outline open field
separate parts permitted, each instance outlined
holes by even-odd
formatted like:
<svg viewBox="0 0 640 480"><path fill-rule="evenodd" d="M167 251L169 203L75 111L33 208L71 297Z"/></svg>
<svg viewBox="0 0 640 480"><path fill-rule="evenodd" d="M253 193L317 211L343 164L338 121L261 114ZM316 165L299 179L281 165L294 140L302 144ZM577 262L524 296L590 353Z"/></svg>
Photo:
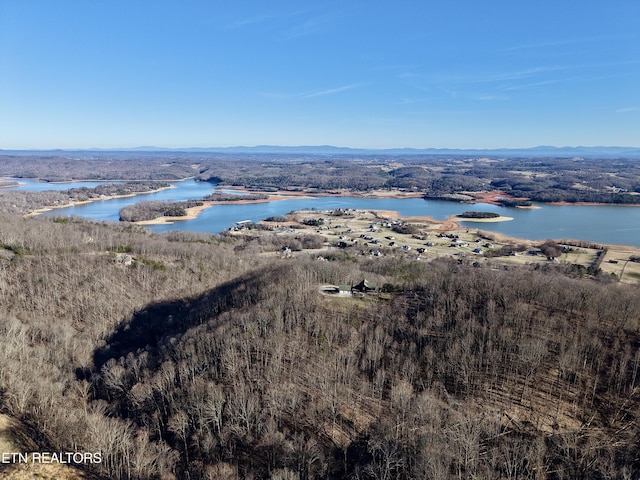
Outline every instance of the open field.
<svg viewBox="0 0 640 480"><path fill-rule="evenodd" d="M640 283L640 263L636 262L630 261L630 257L639 255L639 249L632 247L614 245L609 246L605 256L600 266L603 272L609 273L616 276L621 281L627 283Z"/></svg>

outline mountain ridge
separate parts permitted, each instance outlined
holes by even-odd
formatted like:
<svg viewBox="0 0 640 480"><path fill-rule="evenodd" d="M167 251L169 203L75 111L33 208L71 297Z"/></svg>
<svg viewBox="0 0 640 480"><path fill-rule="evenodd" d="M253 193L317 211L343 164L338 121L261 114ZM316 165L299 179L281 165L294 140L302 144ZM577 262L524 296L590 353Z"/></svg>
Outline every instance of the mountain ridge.
<svg viewBox="0 0 640 480"><path fill-rule="evenodd" d="M0 150L0 154L52 154L86 152L106 153L113 152L178 153L224 153L247 154L299 154L324 155L453 155L476 156L480 155L495 156L555 157L640 157L640 147L602 146L564 146L560 147L544 145L532 147L518 148L472 149L440 148L387 148L383 149L361 148L326 145L308 145L292 146L270 145L258 145L254 146L206 147L190 147L178 148L151 146L145 146L126 148L100 148L40 149Z"/></svg>

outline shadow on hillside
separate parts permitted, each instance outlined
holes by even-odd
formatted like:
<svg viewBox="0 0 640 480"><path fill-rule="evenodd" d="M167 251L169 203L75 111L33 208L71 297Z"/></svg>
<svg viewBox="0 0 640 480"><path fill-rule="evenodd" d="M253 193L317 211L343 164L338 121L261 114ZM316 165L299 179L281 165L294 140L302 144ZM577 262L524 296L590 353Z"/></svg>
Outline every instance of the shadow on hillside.
<svg viewBox="0 0 640 480"><path fill-rule="evenodd" d="M268 285L279 278L283 278L283 267L277 268L270 267L256 271L223 284L197 297L149 304L145 309L137 312L129 319L122 322L106 341L106 346L94 352L94 367L97 372L111 359L117 359L142 350L155 350L169 340L182 335L191 328L211 320L226 310L252 305L264 299L269 293ZM84 376L80 371L78 376Z"/></svg>

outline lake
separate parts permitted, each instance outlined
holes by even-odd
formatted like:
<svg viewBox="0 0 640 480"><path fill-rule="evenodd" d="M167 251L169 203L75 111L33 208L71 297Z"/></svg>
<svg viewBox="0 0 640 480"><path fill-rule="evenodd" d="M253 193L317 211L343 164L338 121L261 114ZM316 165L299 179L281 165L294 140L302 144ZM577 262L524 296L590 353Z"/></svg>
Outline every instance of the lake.
<svg viewBox="0 0 640 480"><path fill-rule="evenodd" d="M320 210L339 208L351 208L367 210L394 210L405 216L429 216L442 220L448 216L466 211L492 211L515 219L507 222L491 223L459 222L462 226L496 232L515 237L537 240L569 238L602 243L640 246L640 207L624 206L589 206L573 205L559 206L539 204L537 209L524 209L501 207L485 204L466 204L417 198L400 199L347 197L316 197L305 199L296 199L250 204L229 204L215 205L205 210L195 219L176 222L170 225L156 225L148 226L152 231L185 230L212 233L219 233L231 226L235 221L248 220L256 221L271 216L282 215L291 211L312 208ZM191 179L174 183L176 188L134 197L99 201L52 211L46 215L68 216L75 215L99 221L118 221L118 211L125 206L143 200L181 201L200 198L216 190L216 185ZM48 190L53 185L62 190L79 186L87 186L113 182L94 182L45 184L29 181L22 189L41 190L44 184Z"/></svg>

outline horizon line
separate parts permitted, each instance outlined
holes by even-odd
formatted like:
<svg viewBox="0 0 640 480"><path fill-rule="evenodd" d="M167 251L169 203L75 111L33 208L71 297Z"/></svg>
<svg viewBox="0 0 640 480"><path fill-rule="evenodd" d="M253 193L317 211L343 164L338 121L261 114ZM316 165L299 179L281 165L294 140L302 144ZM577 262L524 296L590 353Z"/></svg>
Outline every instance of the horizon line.
<svg viewBox="0 0 640 480"><path fill-rule="evenodd" d="M478 151L515 150L556 149L640 149L640 146L620 145L543 145L512 147L405 147L401 146L389 147L357 147L326 144L306 145L299 144L295 145L258 144L252 145L208 146L191 146L171 147L152 145L148 145L117 147L52 147L30 148L0 148L0 152L5 151L150 151L157 150L172 151L195 150L220 150L243 149L258 149L262 148L275 149L279 148L288 150L297 149L333 149L379 151L400 150L414 150L418 151L439 150Z"/></svg>

